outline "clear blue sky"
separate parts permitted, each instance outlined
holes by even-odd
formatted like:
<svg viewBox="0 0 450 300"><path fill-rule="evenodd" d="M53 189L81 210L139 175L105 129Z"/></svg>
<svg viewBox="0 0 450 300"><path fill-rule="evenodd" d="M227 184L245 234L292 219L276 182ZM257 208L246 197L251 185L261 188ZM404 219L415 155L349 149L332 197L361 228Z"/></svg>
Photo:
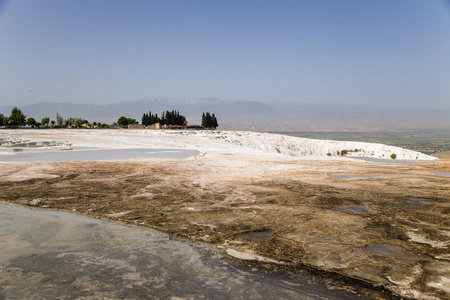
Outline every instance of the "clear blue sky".
<svg viewBox="0 0 450 300"><path fill-rule="evenodd" d="M198 98L211 96L231 100L284 101L288 102L370 104L378 106L450 108L450 2L442 0L308 0L278 1L154 0L133 1L97 0L0 0L0 105L24 105L41 102L95 103L99 104L158 97L182 99Z"/></svg>

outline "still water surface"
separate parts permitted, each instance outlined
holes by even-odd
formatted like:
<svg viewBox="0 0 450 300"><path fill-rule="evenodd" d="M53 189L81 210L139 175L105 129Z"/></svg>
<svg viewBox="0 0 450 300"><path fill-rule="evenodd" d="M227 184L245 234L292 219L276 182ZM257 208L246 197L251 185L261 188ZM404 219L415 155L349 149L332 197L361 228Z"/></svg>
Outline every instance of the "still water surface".
<svg viewBox="0 0 450 300"><path fill-rule="evenodd" d="M101 160L115 160L122 159L145 158L163 158L182 159L198 155L200 152L196 150L182 149L150 149L121 149L75 150L46 151L40 152L20 152L13 155L0 155L0 161L12 162L15 161L78 161Z"/></svg>
<svg viewBox="0 0 450 300"><path fill-rule="evenodd" d="M57 299L62 296L72 299L362 299L362 298L327 287L299 277L287 277L260 270L236 268L206 251L198 246L169 238L152 230L137 228L63 212L39 210L0 204L0 258L0 299Z"/></svg>

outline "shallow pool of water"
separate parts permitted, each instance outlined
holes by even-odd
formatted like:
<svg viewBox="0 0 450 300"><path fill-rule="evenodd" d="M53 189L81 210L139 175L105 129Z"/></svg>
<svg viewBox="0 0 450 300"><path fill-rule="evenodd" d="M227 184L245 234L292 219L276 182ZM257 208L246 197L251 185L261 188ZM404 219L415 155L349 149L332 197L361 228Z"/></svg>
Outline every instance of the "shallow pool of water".
<svg viewBox="0 0 450 300"><path fill-rule="evenodd" d="M387 159L381 159L369 157L350 157L350 158L363 160L371 162L383 163L387 163L406 164L440 164L436 161L423 161L407 160Z"/></svg>
<svg viewBox="0 0 450 300"><path fill-rule="evenodd" d="M413 208L419 208L423 206L421 205L411 205L407 207L392 207L395 209L400 209L404 210L402 209Z"/></svg>
<svg viewBox="0 0 450 300"><path fill-rule="evenodd" d="M165 158L182 159L198 155L200 152L196 150L192 150L182 149L178 150L170 149L107 149L103 150L72 150L45 152L20 152L13 155L0 155L0 161L10 162L17 161L78 161L101 160L117 160L139 158Z"/></svg>
<svg viewBox="0 0 450 300"><path fill-rule="evenodd" d="M332 175L334 178L342 180L359 179L370 179L374 177L370 176L366 176L352 175L343 175L335 174L337 175Z"/></svg>
<svg viewBox="0 0 450 300"><path fill-rule="evenodd" d="M67 151L67 149L60 148L56 147L46 147L40 148L42 147L34 148L26 148L4 147L0 147L0 153L4 152L5 153L10 153L31 152L48 152L63 151ZM100 149L97 147L79 147L75 146L71 148L73 149L71 150L91 150Z"/></svg>
<svg viewBox="0 0 450 300"><path fill-rule="evenodd" d="M432 173L439 176L450 176L450 172L444 172L430 171Z"/></svg>
<svg viewBox="0 0 450 300"><path fill-rule="evenodd" d="M0 236L0 287L0 299L58 299L62 295L71 299L305 299L364 299L364 298L319 284L310 279L293 276L287 277L283 275L256 269L246 269L234 267L196 245L172 239L151 230L124 226L114 223L62 212L37 210L0 204L0 226L3 230Z"/></svg>
<svg viewBox="0 0 450 300"><path fill-rule="evenodd" d="M8 146L11 147L15 148L18 147L25 148L40 147L49 146L53 146L59 144L55 141L42 141L40 142L28 142L15 144Z"/></svg>

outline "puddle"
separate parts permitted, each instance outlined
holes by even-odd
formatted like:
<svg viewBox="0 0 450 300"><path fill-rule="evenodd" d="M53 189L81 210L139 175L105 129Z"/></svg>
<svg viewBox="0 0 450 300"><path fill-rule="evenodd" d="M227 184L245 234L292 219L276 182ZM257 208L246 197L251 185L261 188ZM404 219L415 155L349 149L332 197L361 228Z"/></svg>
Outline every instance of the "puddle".
<svg viewBox="0 0 450 300"><path fill-rule="evenodd" d="M244 234L243 236L257 239L258 238L269 238L273 236L273 232L251 232L253 233Z"/></svg>
<svg viewBox="0 0 450 300"><path fill-rule="evenodd" d="M332 208L332 210L343 211L348 211L360 213L364 213L365 211L365 209L354 207L350 207L352 208Z"/></svg>
<svg viewBox="0 0 450 300"><path fill-rule="evenodd" d="M411 205L408 207L392 207L395 209L400 209L415 208L419 208L423 206L421 205Z"/></svg>
<svg viewBox="0 0 450 300"><path fill-rule="evenodd" d="M372 245L374 246L369 246L365 247L364 251L370 252L376 254L387 256L391 256L395 254L395 253L399 250L391 246L383 245Z"/></svg>
<svg viewBox="0 0 450 300"><path fill-rule="evenodd" d="M352 207L354 208L349 208L349 210L356 212L362 213L366 211L365 210L361 208Z"/></svg>
<svg viewBox="0 0 450 300"><path fill-rule="evenodd" d="M367 176L351 175L340 175L336 174L331 176L337 179L343 180L360 179L370 179L374 177L370 176Z"/></svg>
<svg viewBox="0 0 450 300"><path fill-rule="evenodd" d="M450 176L450 172L443 172L431 171L429 171L435 175L442 176Z"/></svg>
<svg viewBox="0 0 450 300"><path fill-rule="evenodd" d="M433 201L432 199L420 198L407 197L408 198L404 198L407 200L414 201Z"/></svg>

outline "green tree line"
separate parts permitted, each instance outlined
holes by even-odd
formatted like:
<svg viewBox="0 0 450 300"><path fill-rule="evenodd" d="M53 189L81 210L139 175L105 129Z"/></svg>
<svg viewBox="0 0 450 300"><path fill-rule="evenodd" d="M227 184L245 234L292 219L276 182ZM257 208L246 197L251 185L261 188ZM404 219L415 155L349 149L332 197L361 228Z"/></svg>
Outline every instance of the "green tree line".
<svg viewBox="0 0 450 300"><path fill-rule="evenodd" d="M21 110L14 106L9 117L0 113L0 127L19 127L27 125L33 127L39 127L43 126L48 127L50 123L52 127L62 128L66 127L73 128L79 128L86 124L91 128L91 124L85 119L77 117L77 118L70 117L65 119L58 113L56 113L56 120L52 120L48 117L42 118L41 122L36 121L35 119L30 117L27 119L26 115ZM152 112L144 113L142 119L142 125L146 126L158 123L162 125L176 126L186 126L188 123L185 116L180 114L178 110L164 111L160 117L156 114L152 114ZM217 119L214 113L212 114L207 112L202 114L202 126L206 128L212 128L214 129L218 127ZM115 124L126 128L129 124L138 124L139 122L134 119L121 116ZM110 125L94 122L92 125L99 128L106 128Z"/></svg>
<svg viewBox="0 0 450 300"><path fill-rule="evenodd" d="M33 127L40 127L42 126L47 127L51 124L52 127L69 127L80 128L83 124L87 124L91 125L87 120L83 118L74 118L72 117L65 119L58 113L56 115L56 121L52 120L48 117L42 118L40 122L31 117L27 118L25 114L21 110L14 106L9 117L4 115L5 114L0 113L0 127L21 127L27 125ZM94 122L92 125L100 128L110 127L106 124L98 123Z"/></svg>

